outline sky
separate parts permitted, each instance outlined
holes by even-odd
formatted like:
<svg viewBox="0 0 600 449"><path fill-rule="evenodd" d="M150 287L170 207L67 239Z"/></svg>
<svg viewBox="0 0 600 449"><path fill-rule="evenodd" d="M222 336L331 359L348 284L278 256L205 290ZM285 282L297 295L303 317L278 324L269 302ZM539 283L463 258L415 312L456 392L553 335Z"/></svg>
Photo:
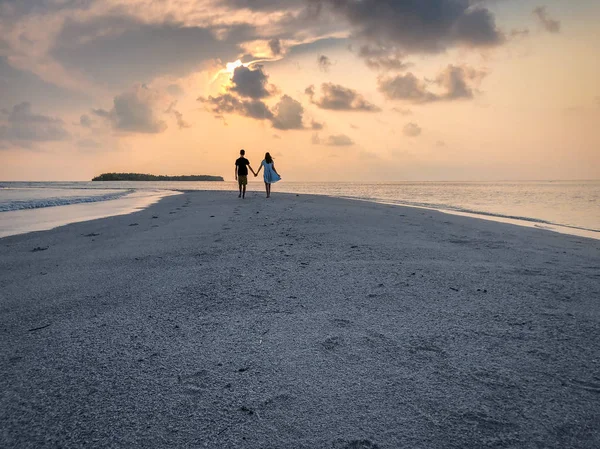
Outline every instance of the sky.
<svg viewBox="0 0 600 449"><path fill-rule="evenodd" d="M600 179L600 58L596 57L600 38L600 2L593 0L158 0L0 0L0 181L84 181L105 172L131 172L171 175L210 174L234 180L234 161L243 147L252 166L257 169L267 150L285 181L468 181Z"/></svg>

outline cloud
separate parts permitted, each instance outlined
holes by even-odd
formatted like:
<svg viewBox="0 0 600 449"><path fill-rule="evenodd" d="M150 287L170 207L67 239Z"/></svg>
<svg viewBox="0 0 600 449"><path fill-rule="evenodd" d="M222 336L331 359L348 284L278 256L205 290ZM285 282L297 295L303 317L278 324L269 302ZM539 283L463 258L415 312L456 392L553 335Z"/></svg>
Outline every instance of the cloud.
<svg viewBox="0 0 600 449"><path fill-rule="evenodd" d="M94 122L87 114L84 114L80 116L80 125L83 127L90 128L92 127Z"/></svg>
<svg viewBox="0 0 600 449"><path fill-rule="evenodd" d="M392 71L390 70L402 71L407 69L412 65L403 61L406 55L394 48L387 48L381 44L379 45L365 45L361 46L358 55L364 59L367 66L372 69L377 70L381 70Z"/></svg>
<svg viewBox="0 0 600 449"><path fill-rule="evenodd" d="M436 146L439 147L446 147L446 143L443 141L439 140L436 142Z"/></svg>
<svg viewBox="0 0 600 449"><path fill-rule="evenodd" d="M176 107L177 102L175 101L170 104L168 109L166 111L167 114L172 113L174 116L179 129L190 128L191 126L190 124L186 122L183 118L183 114L174 108Z"/></svg>
<svg viewBox="0 0 600 449"><path fill-rule="evenodd" d="M409 109L395 107L391 110L401 115L406 116L411 115L413 114L411 110Z"/></svg>
<svg viewBox="0 0 600 449"><path fill-rule="evenodd" d="M13 145L29 147L33 142L63 141L69 139L69 134L64 127L64 123L61 119L34 113L31 104L27 102L23 102L13 106L10 111L3 110L0 116L0 143L9 143Z"/></svg>
<svg viewBox="0 0 600 449"><path fill-rule="evenodd" d="M322 142L321 141L320 137L318 133L313 133L312 137L311 138L311 143L314 145L318 145Z"/></svg>
<svg viewBox="0 0 600 449"><path fill-rule="evenodd" d="M329 11L347 20L351 26L355 37L371 42L395 47L399 50L409 53L440 53L454 46L483 47L496 46L505 41L501 31L496 27L494 14L478 2L467 0L440 0L418 1L394 0L312 0L312 3L321 7L321 14Z"/></svg>
<svg viewBox="0 0 600 449"><path fill-rule="evenodd" d="M321 109L325 109L343 111L356 111L377 112L382 109L364 99L365 98L356 91L342 86L324 82L321 86L321 98L315 100L315 90L313 85L306 88L305 93L310 97L310 101Z"/></svg>
<svg viewBox="0 0 600 449"><path fill-rule="evenodd" d="M157 91L149 88L145 85L141 85L119 95L114 98L113 108L108 111L101 109L93 109L92 112L97 116L106 119L111 125L113 129L120 131L143 133L161 133L167 129L167 125L165 121L161 119L167 98Z"/></svg>
<svg viewBox="0 0 600 449"><path fill-rule="evenodd" d="M331 146L350 146L354 145L354 143L351 138L343 134L339 134L341 135L333 135L329 136L325 143L326 145Z"/></svg>
<svg viewBox="0 0 600 449"><path fill-rule="evenodd" d="M378 87L380 92L387 98L391 100L402 100L414 103L427 103L441 101L449 101L463 99L470 99L474 97L475 91L473 85L478 85L488 73L465 66L460 66L448 65L434 80L428 82L419 80L410 72L405 75L400 75L393 77L380 77L378 81ZM442 92L433 92L429 90L428 84L437 84L442 90Z"/></svg>
<svg viewBox="0 0 600 449"><path fill-rule="evenodd" d="M379 78L378 83L379 91L387 98L393 100L403 100L415 103L425 103L439 100L438 96L428 90L426 83L416 78L413 74L409 72L405 75L400 75L390 78Z"/></svg>
<svg viewBox="0 0 600 449"><path fill-rule="evenodd" d="M298 130L305 129L303 122L303 117L304 109L300 103L287 95L283 95L272 111L262 100L250 99L250 100L239 98L231 94L224 94L215 97L211 96L207 98L201 97L197 100L207 105L210 111L214 113L216 117L221 117L225 114L235 114L259 120L267 120L271 122L273 128L281 130Z"/></svg>
<svg viewBox="0 0 600 449"><path fill-rule="evenodd" d="M233 60L241 51L237 35L232 34L230 38L218 39L212 29L196 26L188 26L163 19L167 23L148 23L140 18L123 15L104 15L83 19L67 19L55 37L48 55L56 60L70 72L79 72L100 85L114 87L150 81L159 76L167 74L183 76L193 72L203 63L218 58Z"/></svg>
<svg viewBox="0 0 600 449"><path fill-rule="evenodd" d="M271 39L268 43L270 49L273 56L278 56L282 54L282 49L281 42L279 39L275 38Z"/></svg>
<svg viewBox="0 0 600 449"><path fill-rule="evenodd" d="M548 15L547 10L545 6L540 6L533 9L533 14L538 20L545 30L551 33L560 33L561 25L560 21L553 19Z"/></svg>
<svg viewBox="0 0 600 449"><path fill-rule="evenodd" d="M300 129L304 129L303 120L303 115L304 109L300 103L287 95L284 95L274 109L274 115L272 119L272 123L274 128L282 130Z"/></svg>
<svg viewBox="0 0 600 449"><path fill-rule="evenodd" d="M207 98L201 97L197 100L207 105L218 118L224 114L235 114L259 120L270 120L273 118L273 114L265 103L259 100L246 100L240 99L230 94L225 94L214 97L210 96Z"/></svg>
<svg viewBox="0 0 600 449"><path fill-rule="evenodd" d="M236 68L231 79L232 85L227 89L231 92L235 92L241 96L255 99L259 99L271 96L275 90L273 86L268 84L268 80L269 76L263 72L262 66L258 65L253 69L248 67L242 66Z"/></svg>
<svg viewBox="0 0 600 449"><path fill-rule="evenodd" d="M324 123L317 122L313 119L311 122L311 129L314 130L322 130L324 127Z"/></svg>
<svg viewBox="0 0 600 449"><path fill-rule="evenodd" d="M328 72L332 64L331 60L326 56L324 55L319 55L317 59L318 65L320 70L324 72Z"/></svg>
<svg viewBox="0 0 600 449"><path fill-rule="evenodd" d="M414 123L409 123L404 126L403 130L403 134L410 137L415 137L419 136L422 132L422 128L416 124Z"/></svg>

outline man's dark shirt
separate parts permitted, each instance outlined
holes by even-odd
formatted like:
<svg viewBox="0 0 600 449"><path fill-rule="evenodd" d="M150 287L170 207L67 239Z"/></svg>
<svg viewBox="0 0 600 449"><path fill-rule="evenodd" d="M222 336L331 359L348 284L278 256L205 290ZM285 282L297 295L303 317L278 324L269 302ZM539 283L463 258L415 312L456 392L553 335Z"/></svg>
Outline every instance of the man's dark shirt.
<svg viewBox="0 0 600 449"><path fill-rule="evenodd" d="M248 174L248 166L250 163L246 158L242 157L241 157L236 160L235 164L238 168L237 172L238 176L247 176Z"/></svg>

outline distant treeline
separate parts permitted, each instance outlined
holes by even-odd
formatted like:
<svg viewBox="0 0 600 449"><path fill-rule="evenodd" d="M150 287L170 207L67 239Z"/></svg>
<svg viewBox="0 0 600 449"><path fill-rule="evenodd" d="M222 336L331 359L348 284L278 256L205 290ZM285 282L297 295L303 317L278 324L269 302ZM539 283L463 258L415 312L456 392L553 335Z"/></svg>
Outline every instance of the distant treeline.
<svg viewBox="0 0 600 449"><path fill-rule="evenodd" d="M134 173L105 173L93 178L92 181L224 181L223 177L219 176L202 175L172 176L155 175Z"/></svg>

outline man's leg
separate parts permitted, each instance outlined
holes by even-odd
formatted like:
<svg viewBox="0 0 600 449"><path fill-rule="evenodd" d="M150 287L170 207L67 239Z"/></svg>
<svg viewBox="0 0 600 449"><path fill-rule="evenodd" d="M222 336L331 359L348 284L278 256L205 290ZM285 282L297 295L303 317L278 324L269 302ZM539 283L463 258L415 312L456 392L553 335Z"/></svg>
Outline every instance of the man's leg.
<svg viewBox="0 0 600 449"><path fill-rule="evenodd" d="M242 182L240 178L238 177L239 194L238 197L239 199L242 195Z"/></svg>
<svg viewBox="0 0 600 449"><path fill-rule="evenodd" d="M244 185L243 188L242 198L245 199L246 187L246 185Z"/></svg>

